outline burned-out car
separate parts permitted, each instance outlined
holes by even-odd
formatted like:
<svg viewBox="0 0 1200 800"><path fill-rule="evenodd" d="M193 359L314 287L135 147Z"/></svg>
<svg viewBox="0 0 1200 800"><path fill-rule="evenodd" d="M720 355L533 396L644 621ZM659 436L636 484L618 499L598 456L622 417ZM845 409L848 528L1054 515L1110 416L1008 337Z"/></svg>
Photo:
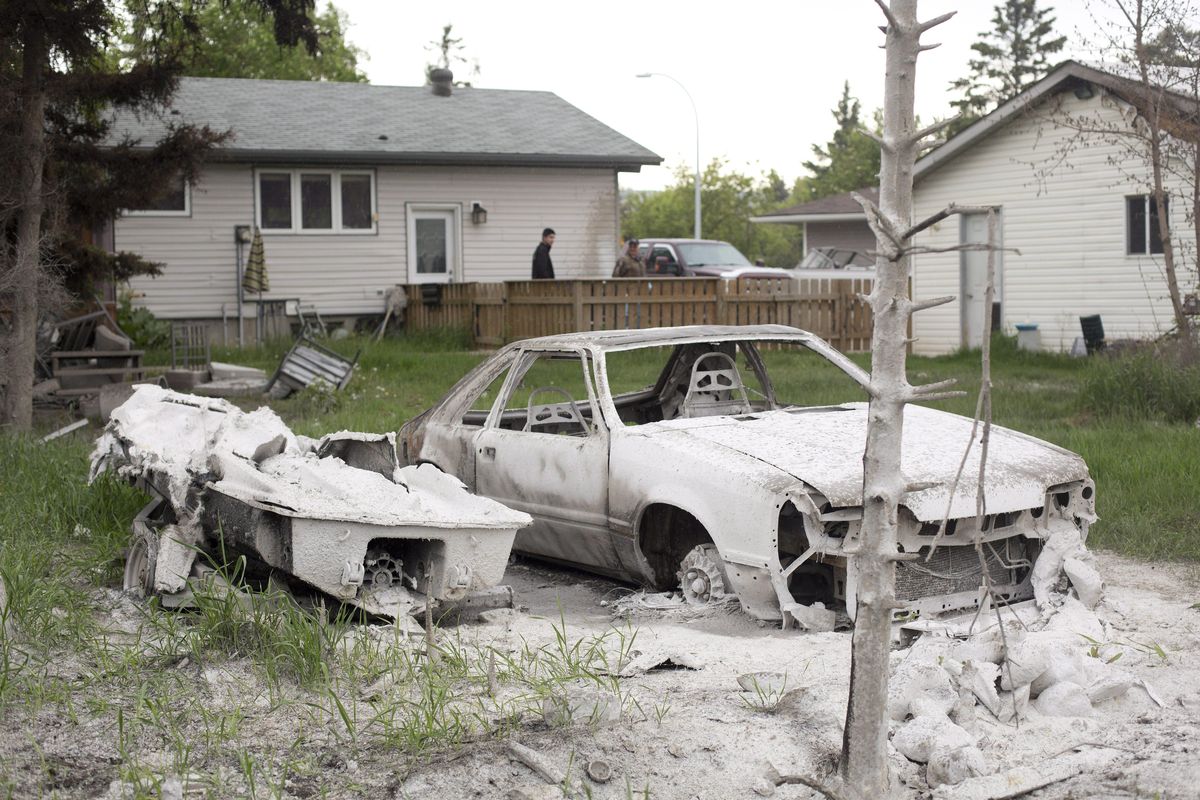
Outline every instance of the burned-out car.
<svg viewBox="0 0 1200 800"><path fill-rule="evenodd" d="M703 602L720 593L734 593L751 616L788 623L809 608L841 609L853 616L856 585L854 556L860 534L868 374L824 341L800 329L775 325L737 327L701 326L569 334L519 341L500 350L458 382L441 402L401 428L398 445L402 459L411 464L430 463L460 478L471 490L532 515L534 523L517 534L514 550L665 590L678 587L691 602ZM923 406L906 408L903 448L904 479L913 489L902 499L899 547L920 557L898 562L896 592L909 617L966 609L979 602L982 571L975 544L978 445L954 485L973 421ZM989 447L982 547L995 596L1010 600L1032 597L1030 573L1043 541L1059 531L1083 538L1094 515L1094 485L1080 456L1020 433L993 427ZM950 523L932 559L924 559L946 514Z"/></svg>
<svg viewBox="0 0 1200 800"><path fill-rule="evenodd" d="M140 487L153 498L134 521L125 574L125 589L144 595L158 595L166 607L188 604L195 588L222 576L212 571L240 558L256 573L306 585L373 614L400 617L436 605L506 605L512 594L495 590L504 573L515 531L531 519L490 500L469 494L458 479L430 466L400 467L393 435L342 431L316 439L295 435L269 407L247 413L225 400L182 394L147 384L114 411L92 455L91 478L109 470Z"/></svg>

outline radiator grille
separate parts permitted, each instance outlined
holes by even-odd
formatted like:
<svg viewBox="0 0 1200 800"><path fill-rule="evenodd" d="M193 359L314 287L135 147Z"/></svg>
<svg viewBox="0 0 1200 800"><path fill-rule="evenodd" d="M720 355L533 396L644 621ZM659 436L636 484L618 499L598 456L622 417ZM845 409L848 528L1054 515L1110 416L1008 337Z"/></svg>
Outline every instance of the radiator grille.
<svg viewBox="0 0 1200 800"><path fill-rule="evenodd" d="M982 585L980 561L973 545L956 545L948 546L940 545L931 559L926 563L929 548L920 548L920 558L914 561L898 562L896 570L896 595L898 600L903 601L976 590ZM1014 537L1006 540L993 542L984 546L987 566L994 587L1019 583L1028 571L1028 565L1006 568L1005 563L1012 565L1027 561L1027 542L1021 537Z"/></svg>

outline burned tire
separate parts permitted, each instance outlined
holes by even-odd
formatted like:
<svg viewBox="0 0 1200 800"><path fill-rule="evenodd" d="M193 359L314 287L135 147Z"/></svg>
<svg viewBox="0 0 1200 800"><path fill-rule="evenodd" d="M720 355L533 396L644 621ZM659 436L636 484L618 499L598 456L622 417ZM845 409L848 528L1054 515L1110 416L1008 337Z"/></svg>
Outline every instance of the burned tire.
<svg viewBox="0 0 1200 800"><path fill-rule="evenodd" d="M691 605L701 605L719 601L726 596L727 586L724 564L715 545L707 544L695 547L683 558L678 575L680 582L680 590L686 602Z"/></svg>
<svg viewBox="0 0 1200 800"><path fill-rule="evenodd" d="M155 592L155 579L158 550L158 537L156 533L144 529L135 531L126 558L123 586L124 590L142 598L151 597Z"/></svg>

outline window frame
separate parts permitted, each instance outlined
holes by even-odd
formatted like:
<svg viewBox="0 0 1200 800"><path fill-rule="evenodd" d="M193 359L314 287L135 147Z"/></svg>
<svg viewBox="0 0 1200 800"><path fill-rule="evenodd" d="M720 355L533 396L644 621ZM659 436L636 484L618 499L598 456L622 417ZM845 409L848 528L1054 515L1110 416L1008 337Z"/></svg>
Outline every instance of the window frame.
<svg viewBox="0 0 1200 800"><path fill-rule="evenodd" d="M1154 240L1157 236L1156 226L1152 226L1152 219L1157 219L1158 214L1151 215L1151 204L1154 199L1153 193L1144 193L1124 196L1125 238L1125 254L1129 257L1150 257L1162 255L1164 246L1163 242L1159 241L1159 251L1154 250ZM1144 237L1145 249L1141 251L1136 251L1132 249L1131 201L1140 200L1144 222L1144 228L1142 232ZM1170 195L1164 193L1164 209L1169 219L1170 209Z"/></svg>
<svg viewBox="0 0 1200 800"><path fill-rule="evenodd" d="M374 169L314 167L276 167L264 166L255 168L253 172L254 218L255 224L264 236L287 235L318 236L347 236L378 235L377 175ZM267 228L262 226L261 189L261 176L265 174L288 174L292 226L288 228ZM302 218L301 175L330 175L331 228L304 228ZM342 176L368 176L370 183L370 228L347 228L343 226L342 213Z"/></svg>
<svg viewBox="0 0 1200 800"><path fill-rule="evenodd" d="M184 210L138 209L124 209L121 215L131 217L171 217L180 218L192 216L192 206L191 202L192 188L191 182L184 179L183 183L184 193Z"/></svg>
<svg viewBox="0 0 1200 800"><path fill-rule="evenodd" d="M572 398L578 406L583 402L587 403L591 411L590 419L583 421L588 434L581 437L571 437L586 440L608 435L608 424L600 404L599 375L595 356L585 348L558 348L532 347L521 349L509 366L505 381L484 426L485 429L505 430L500 426L502 416L508 408L509 401L529 371L542 357L568 359L573 357L578 360L588 395L586 399ZM508 432L537 436L559 437L561 434L549 434L538 431L521 431Z"/></svg>

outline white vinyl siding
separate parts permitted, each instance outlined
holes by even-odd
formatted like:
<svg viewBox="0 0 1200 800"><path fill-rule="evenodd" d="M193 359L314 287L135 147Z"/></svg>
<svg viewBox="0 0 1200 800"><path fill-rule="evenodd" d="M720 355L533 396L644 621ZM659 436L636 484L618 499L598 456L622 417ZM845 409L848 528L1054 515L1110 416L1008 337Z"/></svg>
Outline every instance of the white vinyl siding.
<svg viewBox="0 0 1200 800"><path fill-rule="evenodd" d="M385 290L408 279L406 204L458 204L461 208L461 273L454 281L526 280L530 277L532 255L544 227L553 227L558 235L552 252L557 278L610 276L617 249L617 195L613 169L446 167L379 167L374 170L377 222L375 236L320 233L263 235L271 288L265 297L294 298L316 305L322 314L382 313ZM191 192L192 216L186 219L123 217L115 221L115 249L135 252L166 265L160 278L137 278L131 285L152 312L166 318L220 318L222 303L234 319L236 305L234 225L254 224L256 216L256 171L249 165L216 164L207 168ZM478 202L489 211L485 225L471 223L471 203ZM262 167L263 172L289 172Z"/></svg>
<svg viewBox="0 0 1200 800"><path fill-rule="evenodd" d="M1001 206L1003 244L1018 251L1004 253L1002 327L1011 334L1016 323L1038 323L1044 349L1068 350L1080 332L1079 316L1101 314L1107 338L1150 337L1173 325L1160 256L1126 255L1126 196L1147 191L1148 178L1139 184L1126 176L1145 173L1120 145L1092 138L1086 147L1076 146L1051 175L1037 173L1054 161L1072 133L1032 117L1016 117L1012 122L917 181L913 220L921 220L950 204ZM936 354L955 351L961 346L961 310L957 300L914 316L915 353ZM918 254L914 266L914 295L920 299L961 294L959 252ZM960 221L953 216L917 237L917 245L934 248L951 247L959 243ZM1119 112L1102 93L1082 102L1069 93L1059 97L1070 114L1092 111L1115 121ZM1180 202L1169 206L1173 230L1186 233ZM1192 287L1197 279L1193 268L1180 274L1180 287Z"/></svg>

